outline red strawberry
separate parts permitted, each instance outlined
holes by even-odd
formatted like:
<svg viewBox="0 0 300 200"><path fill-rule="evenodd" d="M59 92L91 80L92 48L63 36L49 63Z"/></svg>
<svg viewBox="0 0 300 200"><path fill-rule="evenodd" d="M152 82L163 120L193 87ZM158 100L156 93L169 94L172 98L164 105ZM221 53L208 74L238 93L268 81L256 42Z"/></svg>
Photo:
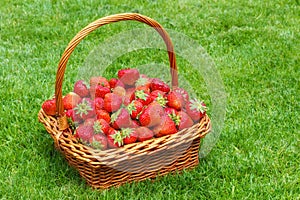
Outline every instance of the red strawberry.
<svg viewBox="0 0 300 200"><path fill-rule="evenodd" d="M131 101L136 100L140 101L144 106L145 106L151 103L152 101L152 97L151 99L150 93L143 90L136 90L132 95L130 99Z"/></svg>
<svg viewBox="0 0 300 200"><path fill-rule="evenodd" d="M123 144L123 138L121 132L114 129L115 128L110 128L108 133L107 138L108 146L111 148L117 148L122 146Z"/></svg>
<svg viewBox="0 0 300 200"><path fill-rule="evenodd" d="M109 93L105 95L104 100L104 109L109 112L111 113L112 112L116 111L121 107L122 101L122 97L121 97L118 95L113 93Z"/></svg>
<svg viewBox="0 0 300 200"><path fill-rule="evenodd" d="M176 109L168 107L166 107L165 109L164 107L165 113L169 115L169 114L173 114L177 115L178 113L178 111Z"/></svg>
<svg viewBox="0 0 300 200"><path fill-rule="evenodd" d="M153 78L151 82L150 89L151 87L151 91L158 90L160 90L167 93L170 91L170 87L164 82L161 80L157 78Z"/></svg>
<svg viewBox="0 0 300 200"><path fill-rule="evenodd" d="M109 82L110 86L110 88L114 88L118 86L120 86L124 88L125 88L125 84L118 79L114 78L111 78Z"/></svg>
<svg viewBox="0 0 300 200"><path fill-rule="evenodd" d="M104 103L104 102L103 98L97 97L94 99L94 104L95 110L98 110L103 109Z"/></svg>
<svg viewBox="0 0 300 200"><path fill-rule="evenodd" d="M85 126L84 124L80 124L82 125L79 125L75 131L75 136L76 138L80 138L83 142L88 142L90 139L94 134L93 128L90 126Z"/></svg>
<svg viewBox="0 0 300 200"><path fill-rule="evenodd" d="M100 109L101 110L96 110L96 113L97 119L103 119L107 122L110 123L111 119L110 115L106 110Z"/></svg>
<svg viewBox="0 0 300 200"><path fill-rule="evenodd" d="M135 92L135 88L128 88L127 87L126 92L123 102L125 106L129 105L131 101L131 97L134 92Z"/></svg>
<svg viewBox="0 0 300 200"><path fill-rule="evenodd" d="M70 119L74 122L74 110L72 109L68 109L70 110L66 110L65 113L66 117Z"/></svg>
<svg viewBox="0 0 300 200"><path fill-rule="evenodd" d="M101 133L108 134L110 127L109 123L104 120L105 119L97 119L99 120L95 120L92 126L93 126L94 132L96 134Z"/></svg>
<svg viewBox="0 0 300 200"><path fill-rule="evenodd" d="M127 106L127 110L128 110L132 119L137 119L138 115L140 114L143 109L143 104L139 101L133 100L135 101L133 101Z"/></svg>
<svg viewBox="0 0 300 200"><path fill-rule="evenodd" d="M172 90L175 92L181 94L182 98L183 96L184 103L187 103L189 100L189 95L187 91L182 88L176 87Z"/></svg>
<svg viewBox="0 0 300 200"><path fill-rule="evenodd" d="M70 110L66 110L65 113L65 114L67 118L68 123L71 129L74 130L76 128L75 125L74 114L74 110L72 109L68 109Z"/></svg>
<svg viewBox="0 0 300 200"><path fill-rule="evenodd" d="M136 81L135 85L137 90L142 90L150 92L151 79L145 76L146 75L141 75L139 79Z"/></svg>
<svg viewBox="0 0 300 200"><path fill-rule="evenodd" d="M81 123L82 121L82 120L79 115L77 115L73 109L69 109L71 110L68 110L64 113L66 113L67 120L68 118L70 125L71 123L73 127L73 122L75 125Z"/></svg>
<svg viewBox="0 0 300 200"><path fill-rule="evenodd" d="M179 111L178 114L180 121L178 127L179 131L180 130L191 127L194 123L190 116L186 113L182 111Z"/></svg>
<svg viewBox="0 0 300 200"><path fill-rule="evenodd" d="M94 103L90 98L82 98L81 100L74 109L76 115L79 115L82 120L86 120L86 119L94 117L96 113L95 114Z"/></svg>
<svg viewBox="0 0 300 200"><path fill-rule="evenodd" d="M184 100L182 96L180 96L182 95L173 91L171 91L167 96L167 100L168 100L167 104L168 106L173 108L177 110L181 110L181 108L182 108L184 104Z"/></svg>
<svg viewBox="0 0 300 200"><path fill-rule="evenodd" d="M132 120L131 122L131 126L129 127L133 128L137 128L141 126L140 125L138 121L136 120Z"/></svg>
<svg viewBox="0 0 300 200"><path fill-rule="evenodd" d="M103 150L107 149L108 145L107 137L105 135L101 134L96 134L92 136L89 140L90 145L94 148L97 149Z"/></svg>
<svg viewBox="0 0 300 200"><path fill-rule="evenodd" d="M139 117L139 120L142 126L152 127L153 126L160 124L161 118L165 115L163 107L156 102L153 102L147 106L142 112Z"/></svg>
<svg viewBox="0 0 300 200"><path fill-rule="evenodd" d="M96 94L96 88L99 84L100 85L104 87L110 88L109 82L108 82L106 78L99 76L95 76L97 77L91 77L90 80L90 95L92 99L94 99Z"/></svg>
<svg viewBox="0 0 300 200"><path fill-rule="evenodd" d="M108 87L109 89L110 85L108 81L105 77L97 76L95 77L91 77L90 80L90 87L93 87L99 85L106 87Z"/></svg>
<svg viewBox="0 0 300 200"><path fill-rule="evenodd" d="M85 120L83 124L86 126L91 126L92 128L96 120L95 118L89 118Z"/></svg>
<svg viewBox="0 0 300 200"><path fill-rule="evenodd" d="M205 114L207 110L207 108L204 102L203 101L195 100L197 99L193 99L188 102L187 101L186 107L186 111L188 115L192 118L194 122L199 122L199 121Z"/></svg>
<svg viewBox="0 0 300 200"><path fill-rule="evenodd" d="M46 100L44 103L43 101L42 108L46 115L48 115L52 116L56 115L56 100L54 99L50 99L52 100Z"/></svg>
<svg viewBox="0 0 300 200"><path fill-rule="evenodd" d="M153 130L152 132L149 128L145 127L138 127L140 128L136 128L136 132L138 135L138 141L142 142L150 139L153 138L154 135Z"/></svg>
<svg viewBox="0 0 300 200"><path fill-rule="evenodd" d="M163 97L167 96L166 95L166 92L164 92L160 90L155 90L151 92L150 95L152 99L153 102L159 95Z"/></svg>
<svg viewBox="0 0 300 200"><path fill-rule="evenodd" d="M73 92L69 92L68 94L63 97L63 101L64 109L67 110L72 109L78 104L81 99L81 97L77 94Z"/></svg>
<svg viewBox="0 0 300 200"><path fill-rule="evenodd" d="M135 143L137 140L138 136L137 132L133 129L129 128L123 128L122 130L121 128L121 133L123 138L124 144L128 144Z"/></svg>
<svg viewBox="0 0 300 200"><path fill-rule="evenodd" d="M110 89L110 88L100 85L97 85L95 88L95 98L97 97L104 98L106 94L111 92Z"/></svg>
<svg viewBox="0 0 300 200"><path fill-rule="evenodd" d="M174 122L170 117L171 116L165 115L161 121L161 122L158 126L154 127L153 131L156 137L161 137L167 135L173 134L177 132L178 131Z"/></svg>
<svg viewBox="0 0 300 200"><path fill-rule="evenodd" d="M113 93L118 95L123 98L126 94L126 92L125 88L120 86L116 86L113 90Z"/></svg>
<svg viewBox="0 0 300 200"><path fill-rule="evenodd" d="M136 69L122 69L118 71L118 78L126 85L134 85L137 80L138 80L140 75L138 70Z"/></svg>
<svg viewBox="0 0 300 200"><path fill-rule="evenodd" d="M74 86L74 90L73 91L81 97L88 97L90 92L89 90L89 86L86 82L82 80L78 80L75 84Z"/></svg>
<svg viewBox="0 0 300 200"><path fill-rule="evenodd" d="M121 108L116 112L111 115L111 119L112 127L116 129L125 128L130 127L131 125L131 120L129 112L124 108Z"/></svg>

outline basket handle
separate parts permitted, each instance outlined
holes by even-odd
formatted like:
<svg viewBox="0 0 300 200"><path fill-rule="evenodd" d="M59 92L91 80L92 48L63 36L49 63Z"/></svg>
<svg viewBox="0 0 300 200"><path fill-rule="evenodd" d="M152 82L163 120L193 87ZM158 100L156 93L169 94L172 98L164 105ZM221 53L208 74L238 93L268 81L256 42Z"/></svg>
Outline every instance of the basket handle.
<svg viewBox="0 0 300 200"><path fill-rule="evenodd" d="M58 121L60 130L65 130L68 126L64 114L64 109L62 99L62 85L65 71L68 60L76 46L80 43L80 41L86 37L90 33L96 29L104 25L115 22L122 21L133 20L141 22L146 24L152 27L160 34L163 39L165 43L167 48L170 65L170 71L172 79L172 87L178 87L178 78L176 62L175 54L173 45L170 38L168 34L159 23L152 19L148 17L135 13L123 13L121 14L112 15L101 18L91 23L84 28L72 39L63 53L58 66L56 77L55 89L56 107L57 112L58 116Z"/></svg>

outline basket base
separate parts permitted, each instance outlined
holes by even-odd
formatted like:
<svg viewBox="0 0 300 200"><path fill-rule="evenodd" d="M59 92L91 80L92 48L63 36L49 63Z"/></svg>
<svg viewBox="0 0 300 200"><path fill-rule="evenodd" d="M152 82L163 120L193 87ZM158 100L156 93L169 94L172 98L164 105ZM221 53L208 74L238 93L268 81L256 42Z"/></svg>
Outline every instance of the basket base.
<svg viewBox="0 0 300 200"><path fill-rule="evenodd" d="M59 131L57 121L55 117L48 116L41 110L38 115L39 119L54 140L54 145L62 154L70 165L76 169L82 177L86 180L87 184L96 189L106 189L115 186L117 187L125 183L141 181L147 179L153 179L171 173L179 172L185 169L191 169L195 167L199 164L199 158L198 153L200 145L200 141L211 129L210 119L207 115L196 125L184 131L177 134L156 138L140 143L125 146L119 149L112 149L104 151L96 151L78 142L73 136L71 130ZM148 161L147 166L144 161ZM111 165L113 163L117 165Z"/></svg>

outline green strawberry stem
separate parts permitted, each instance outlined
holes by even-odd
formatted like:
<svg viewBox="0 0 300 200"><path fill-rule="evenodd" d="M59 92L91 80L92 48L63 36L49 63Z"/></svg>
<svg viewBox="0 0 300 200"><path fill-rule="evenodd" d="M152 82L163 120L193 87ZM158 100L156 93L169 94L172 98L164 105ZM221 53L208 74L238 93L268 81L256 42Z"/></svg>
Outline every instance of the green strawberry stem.
<svg viewBox="0 0 300 200"><path fill-rule="evenodd" d="M95 134L100 133L102 133L102 126L99 121L96 121L93 126L94 132Z"/></svg>
<svg viewBox="0 0 300 200"><path fill-rule="evenodd" d="M163 107L166 107L166 105L168 102L166 98L165 98L160 94L159 93L155 100L157 102Z"/></svg>
<svg viewBox="0 0 300 200"><path fill-rule="evenodd" d="M76 114L78 114L82 117L83 114L87 115L89 111L92 111L93 110L91 106L87 100L85 99L83 99L82 102L77 105L74 109L76 112Z"/></svg>
<svg viewBox="0 0 300 200"><path fill-rule="evenodd" d="M190 108L191 110L195 110L200 112L203 113L207 111L209 109L205 106L204 101L202 101L195 99L190 100L191 104L190 103Z"/></svg>
<svg viewBox="0 0 300 200"><path fill-rule="evenodd" d="M147 94L142 90L137 90L135 93L135 95L138 99L147 100L148 94Z"/></svg>

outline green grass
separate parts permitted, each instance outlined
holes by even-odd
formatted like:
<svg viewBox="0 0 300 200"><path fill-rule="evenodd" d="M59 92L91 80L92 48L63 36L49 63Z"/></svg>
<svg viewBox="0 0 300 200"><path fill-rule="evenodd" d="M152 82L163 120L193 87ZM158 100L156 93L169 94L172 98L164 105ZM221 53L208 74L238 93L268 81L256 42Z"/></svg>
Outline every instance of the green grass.
<svg viewBox="0 0 300 200"><path fill-rule="evenodd" d="M67 1L45 0L41 1L17 0L13 1L4 0L0 2L0 75L1 100L2 108L0 112L0 199L182 199L300 199L300 117L300 94L300 61L300 6L298 0L272 1L199 1L195 0L177 1L166 0L128 1L105 0L101 1ZM53 148L53 142L37 119L37 114L43 101L53 95L56 69L63 50L74 35L87 24L101 17L116 13L137 11L158 21L165 27L184 34L200 43L211 56L223 80L227 95L226 120L220 139L209 155L203 159L197 168L179 175L160 177L155 182L147 181L130 184L104 191L96 191L87 186L74 169L70 168L59 153ZM123 22L106 26L87 37L76 49L69 62L65 77L64 91L70 89L85 58L97 44L114 34L143 26L133 22ZM154 59L164 63L166 56L158 52L153 56L142 51L123 56L125 60L119 59L112 65L116 67L135 63L144 64ZM179 72L189 73L188 63L179 59ZM193 82L196 88L198 83Z"/></svg>

